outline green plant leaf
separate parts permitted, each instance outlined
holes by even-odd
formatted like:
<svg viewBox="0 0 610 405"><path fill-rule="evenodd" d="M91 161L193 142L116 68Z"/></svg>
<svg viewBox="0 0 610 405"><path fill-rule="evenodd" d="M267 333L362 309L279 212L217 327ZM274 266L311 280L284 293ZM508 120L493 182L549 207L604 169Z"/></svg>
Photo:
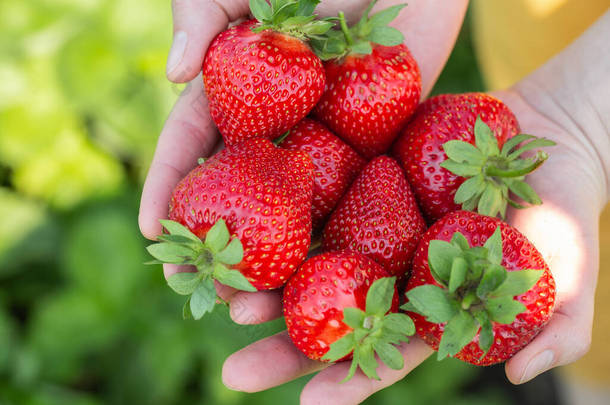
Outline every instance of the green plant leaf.
<svg viewBox="0 0 610 405"><path fill-rule="evenodd" d="M182 312L183 320L193 319L193 316L190 307L190 302L191 298L189 296L183 306Z"/></svg>
<svg viewBox="0 0 610 405"><path fill-rule="evenodd" d="M488 314L484 311L478 311L474 313L475 318L481 327L479 334L479 346L483 352L481 359L487 354L493 343L494 337L492 324L489 320Z"/></svg>
<svg viewBox="0 0 610 405"><path fill-rule="evenodd" d="M362 327L364 320L366 316L365 312L358 308L350 307L345 307L343 313L343 322L347 325L355 329L356 328Z"/></svg>
<svg viewBox="0 0 610 405"><path fill-rule="evenodd" d="M226 247L216 254L215 258L219 261L225 264L230 265L235 265L240 263L243 259L244 252L242 244L240 240L234 237Z"/></svg>
<svg viewBox="0 0 610 405"><path fill-rule="evenodd" d="M239 290L253 292L257 291L255 287L250 283L242 273L236 270L232 270L228 268L221 264L217 264L214 266L214 270L213 274L215 279L221 283L237 289Z"/></svg>
<svg viewBox="0 0 610 405"><path fill-rule="evenodd" d="M489 216L495 217L500 210L502 205L506 203L502 197L500 189L494 185L488 183L479 201L477 209L478 213Z"/></svg>
<svg viewBox="0 0 610 405"><path fill-rule="evenodd" d="M486 156L481 153L475 146L467 142L459 140L452 140L444 143L443 148L448 157L453 160L460 163L465 162L471 165L476 166L482 165L486 161Z"/></svg>
<svg viewBox="0 0 610 405"><path fill-rule="evenodd" d="M406 295L410 304L418 310L416 312L426 317L429 322L438 323L442 323L447 322L454 317L457 311L457 307L447 295L445 290L435 285L428 284L416 287L406 292ZM407 310L411 310L407 305Z"/></svg>
<svg viewBox="0 0 610 405"><path fill-rule="evenodd" d="M315 9L315 8L320 1L318 0L300 0L298 9L296 13L298 15L304 16L308 16L312 15Z"/></svg>
<svg viewBox="0 0 610 405"><path fill-rule="evenodd" d="M189 239L194 242L201 243L201 240L187 228L181 224L175 221L169 220L159 220L162 226L168 231L170 235L175 236L181 236Z"/></svg>
<svg viewBox="0 0 610 405"><path fill-rule="evenodd" d="M396 277L385 277L375 281L370 287L367 293L366 300L366 314L375 314L379 316L383 316L390 310L395 290L394 288Z"/></svg>
<svg viewBox="0 0 610 405"><path fill-rule="evenodd" d="M461 184L456 192L454 199L455 204L462 204L476 196L481 194L485 189L485 184L484 177L481 173L468 179Z"/></svg>
<svg viewBox="0 0 610 405"><path fill-rule="evenodd" d="M378 12L369 18L368 25L373 26L385 26L395 19L403 8L406 7L406 4L400 4L398 5L392 6Z"/></svg>
<svg viewBox="0 0 610 405"><path fill-rule="evenodd" d="M556 143L550 140L542 138L537 138L527 143L508 155L508 160L513 160L517 158L522 154L527 151L542 147L556 146Z"/></svg>
<svg viewBox="0 0 610 405"><path fill-rule="evenodd" d="M441 167L449 171L458 176L465 177L470 177L475 176L481 173L481 167L472 165L465 163L459 163L452 160L446 160L441 163Z"/></svg>
<svg viewBox="0 0 610 405"><path fill-rule="evenodd" d="M177 293L181 295L189 295L193 293L201 281L201 277L200 273L190 272L179 272L181 273L176 273L170 276L167 281L168 285Z"/></svg>
<svg viewBox="0 0 610 405"><path fill-rule="evenodd" d="M228 243L230 238L230 234L225 222L222 218L217 220L217 221L208 231L205 238L205 245L209 248L215 253L221 251Z"/></svg>
<svg viewBox="0 0 610 405"><path fill-rule="evenodd" d="M469 250L470 246L468 241L463 234L458 231L452 235L451 241L451 245L452 244L464 251Z"/></svg>
<svg viewBox="0 0 610 405"><path fill-rule="evenodd" d="M484 299L488 293L496 289L500 285L504 282L507 276L507 272L505 268L500 265L495 264L491 263L484 268L484 272L476 291L476 295L481 299Z"/></svg>
<svg viewBox="0 0 610 405"><path fill-rule="evenodd" d="M199 284L190 297L190 307L191 313L194 319L197 320L201 319L207 312L211 312L215 305L217 296L214 284L212 278L207 278Z"/></svg>
<svg viewBox="0 0 610 405"><path fill-rule="evenodd" d="M498 146L497 140L490 128L478 115L474 127L475 141L476 147L486 156L497 156L500 152Z"/></svg>
<svg viewBox="0 0 610 405"><path fill-rule="evenodd" d="M503 324L510 324L514 322L517 315L526 311L526 307L520 302L515 300L509 296L503 296L505 297L491 298L487 300L485 307L491 319L495 322Z"/></svg>
<svg viewBox="0 0 610 405"><path fill-rule="evenodd" d="M352 52L354 53L368 55L372 53L372 48L369 41L359 41L350 47Z"/></svg>
<svg viewBox="0 0 610 405"><path fill-rule="evenodd" d="M505 181L511 192L512 192L520 198L529 203L534 205L538 205L542 204L542 200L540 198L531 186L525 182L520 180L514 180L510 181Z"/></svg>
<svg viewBox="0 0 610 405"><path fill-rule="evenodd" d="M454 356L465 346L473 340L479 328L479 326L472 315L466 311L460 310L446 325L439 345L438 354L438 360L441 360L448 356Z"/></svg>
<svg viewBox="0 0 610 405"><path fill-rule="evenodd" d="M451 268L453 261L456 257L460 256L462 252L461 249L448 242L439 240L433 240L429 242L428 253L428 261L432 274L438 282L446 285L448 284L451 272Z"/></svg>
<svg viewBox="0 0 610 405"><path fill-rule="evenodd" d="M378 356L379 356L380 360L390 368L395 370L399 370L403 368L404 364L403 356L397 348L391 344L382 341L378 341L373 344L373 347Z"/></svg>
<svg viewBox="0 0 610 405"><path fill-rule="evenodd" d="M165 242L151 244L145 249L156 259L164 263L183 264L189 263L192 259L194 252L192 249L182 245L172 244Z"/></svg>
<svg viewBox="0 0 610 405"><path fill-rule="evenodd" d="M536 138L535 136L526 134L518 134L508 139L504 144L501 151L501 155L504 156L508 156L508 155L511 151L513 149L519 144L529 139L533 139Z"/></svg>
<svg viewBox="0 0 610 405"><path fill-rule="evenodd" d="M402 335L411 336L415 333L415 326L412 320L408 315L400 313L390 313L384 317L383 322L383 329L389 331L393 333L397 333Z"/></svg>
<svg viewBox="0 0 610 405"><path fill-rule="evenodd" d="M468 270L468 265L464 258L460 257L456 257L453 261L451 269L451 273L449 281L448 288L449 292L453 293L463 284L466 279L466 275Z"/></svg>
<svg viewBox="0 0 610 405"><path fill-rule="evenodd" d="M500 265L503 258L501 229L500 226L497 226L494 232L487 240L484 244L484 246L487 250L487 258L491 263L495 264Z"/></svg>
<svg viewBox="0 0 610 405"><path fill-rule="evenodd" d="M526 292L536 284L545 271L541 270L529 270L509 271L508 270L506 280L488 295L491 297L500 297L507 296L511 298L522 294Z"/></svg>
<svg viewBox="0 0 610 405"><path fill-rule="evenodd" d="M404 36L401 31L397 30L396 28L384 26L385 27L376 27L372 29L370 33L367 37L370 41L384 46L395 46L404 43Z"/></svg>
<svg viewBox="0 0 610 405"><path fill-rule="evenodd" d="M249 0L250 10L252 14L258 21L262 22L268 20L272 19L272 12L271 7L266 0Z"/></svg>
<svg viewBox="0 0 610 405"><path fill-rule="evenodd" d="M375 353L373 347L370 345L366 344L361 346L356 349L359 354L359 366L366 376L372 379L378 380L380 379L376 371L378 364L375 358Z"/></svg>
<svg viewBox="0 0 610 405"><path fill-rule="evenodd" d="M331 344L329 349L326 353L321 359L333 362L337 361L348 355L354 348L356 344L354 337L354 333L349 333Z"/></svg>

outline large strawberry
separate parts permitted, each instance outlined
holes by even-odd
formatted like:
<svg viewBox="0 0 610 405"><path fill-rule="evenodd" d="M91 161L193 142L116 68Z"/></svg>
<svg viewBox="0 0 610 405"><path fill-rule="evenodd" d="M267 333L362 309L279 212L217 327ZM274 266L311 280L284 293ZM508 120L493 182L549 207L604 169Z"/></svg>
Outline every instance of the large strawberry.
<svg viewBox="0 0 610 405"><path fill-rule="evenodd" d="M386 25L397 16L404 5L393 6L369 17L370 8L375 4L374 0L359 22L349 30L346 26L344 16L340 12L340 20L342 31L328 31L326 41L312 41L320 57L331 60L325 61L326 81L325 91L314 110L316 117L363 156L369 159L386 152L415 109L419 101L421 92L421 79L418 66L407 47L403 43L403 34L399 31Z"/></svg>
<svg viewBox="0 0 610 405"><path fill-rule="evenodd" d="M396 161L386 156L380 156L371 161L363 170L340 202L327 223L324 230L322 246L324 250L334 250L349 249L362 253L379 263L391 274L399 277L405 274L410 267L412 258L419 240L425 231L426 227L412 192L402 170Z"/></svg>
<svg viewBox="0 0 610 405"><path fill-rule="evenodd" d="M445 216L428 230L419 244L414 260L412 274L407 286L407 303L402 307L411 312L419 336L438 352L438 358L442 359L448 355L476 365L488 365L505 361L530 342L542 329L552 315L555 302L555 283L547 265L538 251L519 231L498 219L465 211L456 211Z"/></svg>
<svg viewBox="0 0 610 405"><path fill-rule="evenodd" d="M176 292L186 295L192 294L189 307L197 319L213 307L216 298L212 279L240 289L253 290L275 289L282 286L305 258L310 245L312 196L313 188L313 165L309 156L304 152L277 148L268 140L260 138L246 141L221 151L191 171L174 189L170 202L169 221L162 222L170 234L158 236L161 243L149 246L149 252L161 262L195 265L197 273L179 273L169 278L168 283Z"/></svg>
<svg viewBox="0 0 610 405"><path fill-rule="evenodd" d="M256 137L275 138L282 134L308 114L322 94L325 82L325 75L321 61L304 40L322 34L333 24L327 21L314 20L312 13L319 0L275 0L269 5L266 0L252 0L250 4L252 13L256 19L248 21L228 29L217 36L208 49L203 66L203 77L211 115L227 146L243 140Z"/></svg>
<svg viewBox="0 0 610 405"><path fill-rule="evenodd" d="M530 135L519 134L519 124L510 109L498 99L482 93L440 95L429 99L422 103L394 146L393 152L402 165L423 212L429 222L433 222L449 212L461 209L475 210L484 215L495 216L499 213L504 218L508 203L521 209L522 205L509 198L509 190L529 204L541 204L540 199L531 187L523 181L525 176L541 165L548 156L543 152L538 152L534 158L521 159L522 153L535 148L555 144L545 139L538 139ZM521 142L532 140L518 148Z"/></svg>
<svg viewBox="0 0 610 405"><path fill-rule="evenodd" d="M306 118L291 129L289 134L281 143L281 147L293 150L301 150L307 152L312 159L315 168L314 175L314 185L312 213L313 228L317 229L324 224L325 220L334 208L351 183L366 164L365 160L356 153L353 149L338 138L323 125L313 120Z"/></svg>
<svg viewBox="0 0 610 405"><path fill-rule="evenodd" d="M402 354L392 345L408 340L407 337L415 333L413 322L404 314L397 313L398 301L394 277L388 277L388 273L379 265L366 257L354 252L331 252L312 257L303 263L284 288L283 309L289 334L295 346L311 359L326 361L353 360L346 380L350 378L359 366L368 377L377 379L375 353L389 368L400 369L403 365Z"/></svg>

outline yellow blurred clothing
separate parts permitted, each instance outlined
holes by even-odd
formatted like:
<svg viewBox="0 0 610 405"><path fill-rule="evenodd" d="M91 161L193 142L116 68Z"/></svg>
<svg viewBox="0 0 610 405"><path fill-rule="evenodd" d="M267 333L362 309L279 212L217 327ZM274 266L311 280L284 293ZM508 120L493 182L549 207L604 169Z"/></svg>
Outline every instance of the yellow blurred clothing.
<svg viewBox="0 0 610 405"><path fill-rule="evenodd" d="M610 0L472 0L472 17L474 42L478 63L487 87L491 90L509 87L533 71L568 45L583 32L610 7ZM610 351L607 346L607 340L610 335L610 297L606 294L610 289L610 204L601 216L600 239L600 273L597 290L592 344L590 352L580 360L566 368L569 375L583 378L590 382L610 386Z"/></svg>
<svg viewBox="0 0 610 405"><path fill-rule="evenodd" d="M488 88L492 90L509 87L534 70L560 51L581 34L610 7L610 0L472 0L473 31L478 63Z"/></svg>

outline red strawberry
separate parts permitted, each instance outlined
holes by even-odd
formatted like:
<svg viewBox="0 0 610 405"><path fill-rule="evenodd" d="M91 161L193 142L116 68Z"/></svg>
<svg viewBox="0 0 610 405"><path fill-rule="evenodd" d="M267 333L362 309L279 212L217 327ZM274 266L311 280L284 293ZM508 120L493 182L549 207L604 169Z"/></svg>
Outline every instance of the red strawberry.
<svg viewBox="0 0 610 405"><path fill-rule="evenodd" d="M347 379L351 377L358 366L371 378L378 378L376 373L377 363L374 356L375 351L384 363L393 368L398 369L402 368L402 356L392 344L397 344L414 333L414 327L407 315L395 313L398 308L398 295L394 286L395 278L389 276L381 266L364 256L354 252L331 252L312 257L303 263L284 288L283 309L289 334L296 347L311 359L326 361L346 360L353 357L353 361Z"/></svg>
<svg viewBox="0 0 610 405"><path fill-rule="evenodd" d="M426 227L404 174L397 162L386 156L380 156L367 165L341 200L325 226L322 245L323 250L335 250L348 249L362 253L382 265L389 273L400 277L408 271L417 243L425 231Z"/></svg>
<svg viewBox="0 0 610 405"><path fill-rule="evenodd" d="M542 329L552 315L555 301L555 283L547 265L538 251L519 231L498 219L465 211L456 211L445 216L431 227L420 242L413 264L412 276L408 282L406 294L409 302L402 307L411 312L419 336L437 351L439 360L449 355L476 365L489 365L507 360L531 341Z"/></svg>
<svg viewBox="0 0 610 405"><path fill-rule="evenodd" d="M314 175L314 184L312 214L313 229L316 229L323 225L325 220L334 208L341 197L367 162L350 147L338 138L323 125L311 119L305 119L290 130L289 134L281 144L281 147L292 150L301 150L307 152L312 159L315 168Z"/></svg>
<svg viewBox="0 0 610 405"><path fill-rule="evenodd" d="M302 0L298 1L280 0L271 2L272 7L264 0L252 0L251 11L258 21L251 20L228 29L217 36L208 49L203 66L203 77L211 115L227 146L253 137L275 138L284 133L309 113L321 96L325 82L325 76L321 61L304 41L308 37L324 33L332 24L326 21L314 21L313 10L318 0Z"/></svg>
<svg viewBox="0 0 610 405"><path fill-rule="evenodd" d="M314 42L314 46L323 59L334 58L325 62L326 80L325 91L314 110L315 116L363 156L370 159L387 151L398 134L414 111L419 101L421 92L421 80L419 68L407 47L402 43L404 39L399 30L385 26L396 17L403 5L398 5L387 9L369 17L370 6L360 21L348 31L341 13L343 32L326 33L329 38L325 43ZM332 53L332 49L339 49L337 53Z"/></svg>
<svg viewBox="0 0 610 405"><path fill-rule="evenodd" d="M393 152L402 165L423 212L429 222L433 222L447 213L461 209L475 210L484 215L496 216L498 212L504 217L507 203L517 207L522 207L509 198L509 190L532 205L542 203L532 188L523 181L525 175L539 166L548 156L541 151L534 159L518 159L522 153L536 147L553 145L551 141L536 139L516 151L517 144L535 137L526 135L519 135L519 124L510 109L498 99L482 93L440 95L427 100L419 106L413 118L394 145Z"/></svg>
<svg viewBox="0 0 610 405"><path fill-rule="evenodd" d="M310 158L305 152L284 150L276 147L268 140L260 138L246 141L221 151L194 169L176 186L171 198L169 216L171 220L163 222L170 234L159 237L162 243L151 246L153 256L164 262L196 265L199 273L183 273L170 277L169 284L173 287L185 280L193 283L190 289L174 288L177 292L189 295L197 283L191 280L195 276L213 289L212 278L237 288L253 290L252 286L259 290L278 288L284 284L306 256L310 245L312 196L313 190L313 165Z"/></svg>

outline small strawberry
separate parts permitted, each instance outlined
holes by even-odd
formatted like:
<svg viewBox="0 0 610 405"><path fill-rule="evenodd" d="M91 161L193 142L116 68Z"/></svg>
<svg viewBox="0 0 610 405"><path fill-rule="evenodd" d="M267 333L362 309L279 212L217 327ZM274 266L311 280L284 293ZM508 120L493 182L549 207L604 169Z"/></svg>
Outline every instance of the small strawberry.
<svg viewBox="0 0 610 405"><path fill-rule="evenodd" d="M409 300L402 308L411 312L419 336L438 352L439 361L449 355L476 365L489 365L507 360L531 341L542 329L552 315L555 302L555 283L547 265L538 251L519 231L498 219L465 211L457 211L446 215L429 229L420 242L413 264L412 276L408 282L406 295Z"/></svg>
<svg viewBox="0 0 610 405"><path fill-rule="evenodd" d="M333 24L327 21L314 20L313 11L319 0L275 0L269 5L266 0L250 0L250 9L256 20L246 21L219 34L209 47L203 65L203 77L211 115L227 146L254 137L276 138L285 132L308 114L323 93L325 76L321 61L304 41L322 34Z"/></svg>
<svg viewBox="0 0 610 405"><path fill-rule="evenodd" d="M346 381L353 376L358 366L368 377L379 379L376 372L378 364L375 358L375 352L385 364L394 369L401 369L403 365L402 355L393 345L405 340L415 332L411 319L404 314L396 313L398 308L398 296L395 286L395 277L390 277L381 266L364 256L354 252L331 252L312 257L303 263L284 288L283 309L289 334L295 346L311 359L325 361L353 360Z"/></svg>
<svg viewBox="0 0 610 405"><path fill-rule="evenodd" d="M284 150L276 147L268 140L260 138L246 141L221 151L191 171L173 190L168 217L173 221L161 221L170 234L158 236L160 243L149 246L148 251L161 262L194 265L198 271L194 273L179 273L169 277L168 284L177 292L184 295L192 294L190 301L190 310L195 318L199 318L213 307L216 297L214 290L213 279L233 287L250 291L272 289L282 286L306 257L310 245L312 196L313 190L313 165L310 158L305 152Z"/></svg>
<svg viewBox="0 0 610 405"><path fill-rule="evenodd" d="M447 213L461 209L478 212L484 215L505 217L507 204L519 208L523 206L509 198L509 191L530 204L540 204L541 200L530 186L523 181L525 176L541 165L549 156L540 150L534 158L520 159L523 153L535 148L554 145L551 141L519 133L519 125L514 115L504 103L494 97L480 93L438 95L422 103L394 146L393 153L402 165L425 217L432 223ZM521 142L532 140L518 148Z"/></svg>
<svg viewBox="0 0 610 405"><path fill-rule="evenodd" d="M301 150L307 152L312 159L315 168L314 173L314 184L312 214L313 229L317 229L324 224L327 217L332 211L341 197L367 162L350 147L338 138L323 125L313 120L306 118L291 129L288 136L280 143L281 147L292 150Z"/></svg>
<svg viewBox="0 0 610 405"><path fill-rule="evenodd" d="M426 227L410 187L401 168L395 160L386 156L380 156L371 161L363 170L339 203L326 225L324 231L322 245L323 251L348 249L362 253L383 266L390 274L400 277L406 273L410 267L412 258L419 240L425 231Z"/></svg>
<svg viewBox="0 0 610 405"><path fill-rule="evenodd" d="M419 101L421 92L421 80L419 68L407 47L403 44L404 38L400 31L387 26L405 5L399 5L388 8L369 17L369 12L376 1L373 1L359 22L348 30L343 13L339 14L342 31L329 31L325 40L311 41L317 53L325 60L326 82L324 93L314 110L314 115L364 157L369 159L386 152L415 109Z"/></svg>

